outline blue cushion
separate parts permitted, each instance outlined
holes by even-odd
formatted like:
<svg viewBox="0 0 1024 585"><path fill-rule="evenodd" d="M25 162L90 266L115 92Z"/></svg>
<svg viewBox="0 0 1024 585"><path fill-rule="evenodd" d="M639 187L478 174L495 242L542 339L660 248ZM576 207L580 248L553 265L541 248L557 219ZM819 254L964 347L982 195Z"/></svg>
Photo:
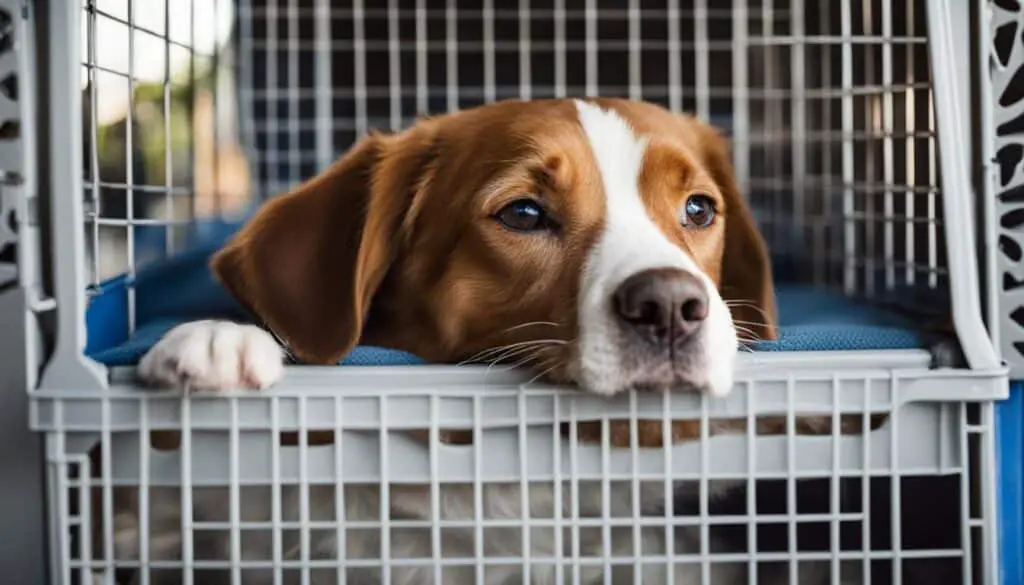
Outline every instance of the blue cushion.
<svg viewBox="0 0 1024 585"><path fill-rule="evenodd" d="M169 330L179 324L198 319L227 319L243 321L250 317L215 280L208 266L209 258L247 218L243 217L234 221L198 222L192 227L184 252L144 266L131 278L127 275L118 276L100 285L92 294L86 316L88 336L86 354L105 365L133 365ZM779 340L751 345L755 351L820 351L906 349L924 347L923 337L907 319L837 294L808 287L780 285L776 290L780 317ZM360 346L347 356L340 365L371 366L421 364L422 360L407 353L378 347ZM133 287L135 292L136 320L134 333L130 334L127 318L128 294Z"/></svg>

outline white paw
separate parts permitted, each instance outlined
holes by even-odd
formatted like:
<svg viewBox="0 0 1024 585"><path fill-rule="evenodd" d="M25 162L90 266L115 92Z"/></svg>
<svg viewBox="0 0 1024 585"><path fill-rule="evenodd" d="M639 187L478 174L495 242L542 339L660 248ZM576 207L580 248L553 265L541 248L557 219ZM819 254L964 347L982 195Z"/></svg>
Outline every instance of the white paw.
<svg viewBox="0 0 1024 585"><path fill-rule="evenodd" d="M265 389L280 380L284 372L283 361L284 353L271 334L259 327L223 321L197 321L174 327L141 359L137 372L142 382L152 386L176 388L187 394L199 392L220 392L243 389Z"/></svg>

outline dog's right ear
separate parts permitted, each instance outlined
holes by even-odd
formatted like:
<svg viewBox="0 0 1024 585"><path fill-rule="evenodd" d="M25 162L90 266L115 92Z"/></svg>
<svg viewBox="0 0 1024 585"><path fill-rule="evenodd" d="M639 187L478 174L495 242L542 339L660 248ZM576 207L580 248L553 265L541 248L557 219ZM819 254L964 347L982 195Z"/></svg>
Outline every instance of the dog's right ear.
<svg viewBox="0 0 1024 585"><path fill-rule="evenodd" d="M285 341L296 356L307 363L332 364L346 355L359 341L369 305L395 257L398 233L423 171L431 157L433 124L425 120L403 133L394 136L372 134L360 140L346 154L314 178L268 201L212 261L213 272L227 290Z"/></svg>

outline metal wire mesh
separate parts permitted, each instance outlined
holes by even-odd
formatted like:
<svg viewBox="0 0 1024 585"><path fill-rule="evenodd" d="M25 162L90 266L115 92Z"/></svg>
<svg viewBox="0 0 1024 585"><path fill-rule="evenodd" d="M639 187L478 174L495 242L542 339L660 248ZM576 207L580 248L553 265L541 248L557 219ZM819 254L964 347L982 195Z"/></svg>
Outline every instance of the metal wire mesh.
<svg viewBox="0 0 1024 585"><path fill-rule="evenodd" d="M369 129L396 130L407 126L418 116L474 106L499 99L602 95L644 99L699 115L732 133L737 169L775 253L778 273L793 279L840 287L850 294L874 294L906 286L939 287L945 274L923 2L846 1L810 8L799 0L707 4L699 1L629 2L569 1L537 3L497 0L443 3L420 0L415 7L358 3L343 8L307 0L287 2L244 0L238 6L239 60L239 95L245 121L241 136L253 163L256 193L271 197L316 172Z"/></svg>
<svg viewBox="0 0 1024 585"><path fill-rule="evenodd" d="M666 551L685 550L709 583L711 567L734 562L756 583L755 560L790 567L816 561L833 583L849 565L871 574L872 582L968 582L991 573L972 554L985 544L991 520L969 473L972 449L991 440L990 405L972 409L962 403L905 404L888 369L870 372L790 373L776 379L749 377L719 414L735 418L745 435L710 441L717 428L706 404L659 408L655 417L698 420L689 450L608 449L564 433L560 421L610 423L592 402L490 382L485 393L380 391L380 382L351 383L347 396L316 394L239 398L194 407L187 401L115 392L84 411L63 398L38 402L33 426L48 433L54 530L63 582L111 582L120 569L144 585L184 568L183 583L199 583L212 572L233 584L270 569L285 569L273 582L353 581L347 567L374 575L422 564L437 583L463 571L473 583L502 564L535 576L554 566L555 582L577 582L594 567L618 584L667 563ZM179 250L193 219L237 211L317 173L369 129L398 130L418 117L504 99L602 95L650 100L704 117L732 135L737 172L774 252L778 276L871 296L908 285L943 289L946 276L924 14L926 1L838 0L813 6L803 0L662 0L497 0L334 3L324 0L85 0L83 60L87 242L91 285ZM140 534L158 527L179 536L166 547L145 538L118 542L124 506L135 511ZM410 519L387 503L409 485L426 486L426 510ZM868 421L884 412L889 430L844 438L836 431L841 414ZM692 501L642 502L638 494L652 487L670 493L684 480L696 487ZM817 412L835 429L815 437L796 437L797 413ZM314 544L332 539L340 551L360 543L377 543L340 563ZM443 490L465 488L462 515L442 518ZM421 533L427 552L413 560L390 537ZM706 498L713 482L736 481L744 495L721 502ZM441 429L455 425L479 438L471 445L443 445ZM504 515L486 513L496 481L511 489ZM757 414L771 411L785 436L766 437L755 428ZM204 506L203 490L221 490L223 506ZM408 431L424 431L428 445L409 446ZM547 491L553 503L535 511L532 499ZM712 531L734 547L711 551ZM498 532L509 548L484 551ZM646 549L646 532L655 534L661 550ZM363 499L360 516L338 517ZM636 415L635 396L619 412ZM267 506L246 505L266 496Z"/></svg>

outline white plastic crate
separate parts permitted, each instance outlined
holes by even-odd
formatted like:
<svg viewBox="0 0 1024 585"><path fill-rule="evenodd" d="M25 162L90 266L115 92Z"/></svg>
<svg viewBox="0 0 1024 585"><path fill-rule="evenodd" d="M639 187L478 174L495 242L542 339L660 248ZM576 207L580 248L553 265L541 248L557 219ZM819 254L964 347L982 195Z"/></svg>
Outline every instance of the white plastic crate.
<svg viewBox="0 0 1024 585"><path fill-rule="evenodd" d="M17 213L17 317L25 335L31 428L44 438L51 582L238 583L399 582L418 567L418 582L475 583L507 573L512 582L670 582L665 565L695 564L704 583L717 583L709 569L732 563L753 582L776 583L754 565L773 564L776 578L799 565L803 584L870 572L872 582L993 583L996 571L992 401L1006 396L1006 375L984 325L980 286L993 267L977 261L971 159L967 47L977 38L968 7L952 2L840 0L814 10L799 0L719 3L674 1L436 2L332 4L324 0L99 1L42 8L4 0L15 39L5 66L22 73L9 118L32 120L31 92L39 92L46 125L22 124L3 167L19 173L17 190L2 192ZM146 302L139 270L181 250L190 238L222 227L208 221L233 203L238 183L267 198L317 172L370 128L400 129L420 113L459 109L509 97L598 95L648 99L707 119L731 133L737 171L774 253L777 277L811 291L864 299L918 321L950 315L967 361L963 368L934 368L926 338L901 331L872 348L856 332L830 348L787 346L741 355L734 393L719 401L686 394L621 396L611 402L538 383L533 373L451 365L323 368L292 367L283 383L267 394L186 399L133 387L131 368L100 365L136 330ZM602 445L586 440L594 426L639 419L693 421L688 437L671 448ZM114 555L116 514L137 492L141 510L168 493L180 505L141 514L140 528L179 529L182 538L166 547L140 538L138 556ZM386 505L389 495L422 489L422 519ZM712 501L702 496L711 482L736 482L735 497ZM430 543L417 559L388 538L403 534ZM209 497L224 498L216 516L188 518ZM223 182L216 173L236 173L232 157L247 159L251 175ZM342 561L313 545L331 537L350 553ZM520 506L495 511L488 504L497 489ZM105 109L131 102L133 115L112 123ZM472 433L471 445L442 442L452 430ZM797 433L813 415L828 423L815 434ZM204 546L216 532L227 536L227 549ZM712 532L731 546L709 551ZM207 42L230 28L231 43Z"/></svg>

